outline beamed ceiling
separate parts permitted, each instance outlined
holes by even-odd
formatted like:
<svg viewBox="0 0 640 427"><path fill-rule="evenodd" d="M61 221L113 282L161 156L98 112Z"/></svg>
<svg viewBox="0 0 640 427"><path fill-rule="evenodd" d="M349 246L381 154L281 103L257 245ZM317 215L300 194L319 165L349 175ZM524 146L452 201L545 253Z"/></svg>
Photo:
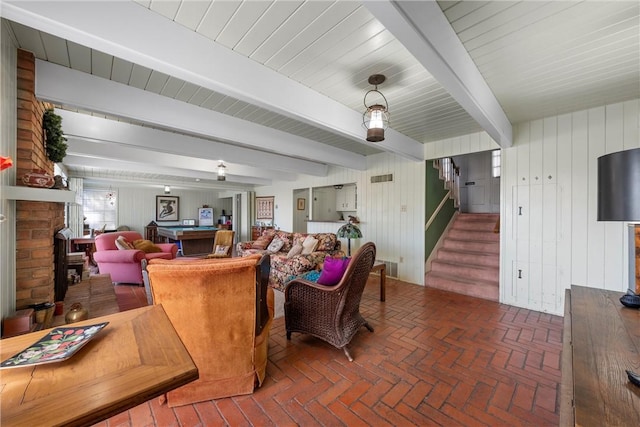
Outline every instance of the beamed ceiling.
<svg viewBox="0 0 640 427"><path fill-rule="evenodd" d="M71 176L84 178L91 184L143 185L206 188L245 188L298 179L301 174L324 176L332 165L366 170L366 156L387 151L414 161L424 161L424 144L484 130L504 148L512 144L512 124L640 97L640 56L639 3L635 1L407 1L177 1L0 1L0 11L18 48L33 52L37 59L36 96L57 106L70 147L63 163ZM362 125L363 95L369 88L368 75L381 72L388 80L379 87L389 102L391 125L382 143L367 143ZM216 167L220 159L227 165L227 182L216 182Z"/></svg>

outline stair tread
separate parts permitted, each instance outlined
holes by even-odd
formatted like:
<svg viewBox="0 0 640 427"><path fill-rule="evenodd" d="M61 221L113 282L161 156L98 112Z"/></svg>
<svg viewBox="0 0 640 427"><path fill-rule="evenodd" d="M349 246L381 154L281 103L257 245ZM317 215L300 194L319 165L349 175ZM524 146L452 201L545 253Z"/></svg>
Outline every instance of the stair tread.
<svg viewBox="0 0 640 427"><path fill-rule="evenodd" d="M499 282L480 279L465 278L457 276L453 276L449 274L444 274L432 271L427 273L427 278L430 276L444 279L456 282L467 284L479 284L493 286L499 286Z"/></svg>
<svg viewBox="0 0 640 427"><path fill-rule="evenodd" d="M499 270L499 267L495 266L490 266L479 264L474 264L466 262L464 263L452 261L436 259L435 259L431 262L434 263L446 264L448 265L457 266L461 268L467 267L472 268L476 268L488 270Z"/></svg>

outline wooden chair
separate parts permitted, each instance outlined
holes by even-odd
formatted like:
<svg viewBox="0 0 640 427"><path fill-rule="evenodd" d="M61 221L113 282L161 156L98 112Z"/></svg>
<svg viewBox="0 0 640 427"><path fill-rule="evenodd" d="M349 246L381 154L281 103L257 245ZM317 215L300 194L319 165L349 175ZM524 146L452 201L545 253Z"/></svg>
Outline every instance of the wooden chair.
<svg viewBox="0 0 640 427"><path fill-rule="evenodd" d="M218 230L215 234L214 242L213 247L213 252L207 255L207 258L228 258L232 257L233 244L235 231L229 230Z"/></svg>
<svg viewBox="0 0 640 427"><path fill-rule="evenodd" d="M352 258L340 282L333 286L322 285L302 279L295 279L288 283L285 289L285 322L287 339L291 340L291 332L297 332L309 334L321 339L336 347L343 350L349 361L354 361L346 347L361 326L365 326L369 331L374 332L372 328L359 312L361 297L376 256L376 246L369 241L361 247Z"/></svg>

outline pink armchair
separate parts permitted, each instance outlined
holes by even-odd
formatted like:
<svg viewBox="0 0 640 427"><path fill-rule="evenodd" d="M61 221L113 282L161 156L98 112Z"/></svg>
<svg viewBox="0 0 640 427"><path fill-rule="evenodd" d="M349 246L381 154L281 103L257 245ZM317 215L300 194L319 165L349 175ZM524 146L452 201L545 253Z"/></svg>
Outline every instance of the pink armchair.
<svg viewBox="0 0 640 427"><path fill-rule="evenodd" d="M157 243L155 245L161 248L162 252L152 253L145 253L144 251L136 249L126 250L119 250L114 242L119 236L123 236L130 242L143 238L140 233L133 231L123 231L119 232L107 233L96 236L95 241L95 246L96 250L93 257L98 266L100 274L110 274L112 282L117 283L132 283L142 285L143 283L141 260L146 259L146 260L157 259L166 259L170 260L176 258L178 248L176 244L170 243Z"/></svg>

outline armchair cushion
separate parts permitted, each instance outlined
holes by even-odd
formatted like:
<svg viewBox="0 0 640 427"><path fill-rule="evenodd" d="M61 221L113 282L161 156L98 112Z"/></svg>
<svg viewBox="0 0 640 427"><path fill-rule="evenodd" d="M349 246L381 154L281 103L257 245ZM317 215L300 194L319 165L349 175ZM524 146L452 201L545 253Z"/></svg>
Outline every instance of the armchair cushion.
<svg viewBox="0 0 640 427"><path fill-rule="evenodd" d="M350 258L346 257L338 258L326 257L324 261L320 276L317 281L317 283L324 285L332 286L336 284L340 281L344 274L349 264Z"/></svg>
<svg viewBox="0 0 640 427"><path fill-rule="evenodd" d="M140 240L135 240L133 243L134 248L137 249L141 250L146 253L155 253L162 252L162 249L149 240L143 239L138 239Z"/></svg>
<svg viewBox="0 0 640 427"><path fill-rule="evenodd" d="M117 249L122 250L126 250L135 249L135 248L132 243L127 240L124 236L119 236L115 241L115 242Z"/></svg>

